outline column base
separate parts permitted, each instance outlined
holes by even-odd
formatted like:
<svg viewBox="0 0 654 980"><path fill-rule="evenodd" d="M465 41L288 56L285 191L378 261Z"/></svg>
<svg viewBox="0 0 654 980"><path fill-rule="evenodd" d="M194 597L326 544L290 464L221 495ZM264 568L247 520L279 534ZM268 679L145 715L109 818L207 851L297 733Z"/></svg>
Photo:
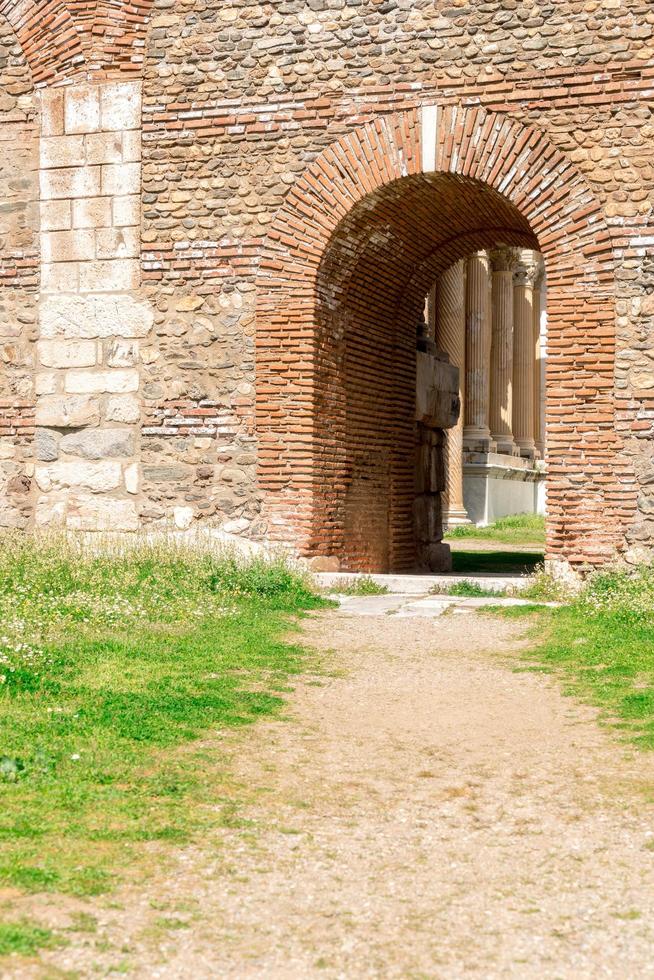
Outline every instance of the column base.
<svg viewBox="0 0 654 980"><path fill-rule="evenodd" d="M470 452L490 453L496 451L496 444L490 435L489 431L477 430L464 430L463 437L463 450Z"/></svg>
<svg viewBox="0 0 654 980"><path fill-rule="evenodd" d="M533 441L519 441L516 443L520 457L532 460L536 459L536 449Z"/></svg>
<svg viewBox="0 0 654 980"><path fill-rule="evenodd" d="M518 457L520 456L520 450L513 440L503 435L493 435L492 437L497 447L496 452L500 454Z"/></svg>
<svg viewBox="0 0 654 980"><path fill-rule="evenodd" d="M469 525L472 523L465 508L461 507L462 508L444 509L442 518L443 524L443 528L445 532L452 527L464 526Z"/></svg>

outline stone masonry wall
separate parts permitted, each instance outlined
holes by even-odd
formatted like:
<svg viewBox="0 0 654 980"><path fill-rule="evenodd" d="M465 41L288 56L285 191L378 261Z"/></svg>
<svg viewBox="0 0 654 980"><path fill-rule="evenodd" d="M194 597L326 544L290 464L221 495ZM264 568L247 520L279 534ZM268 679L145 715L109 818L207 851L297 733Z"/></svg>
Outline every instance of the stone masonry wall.
<svg viewBox="0 0 654 980"><path fill-rule="evenodd" d="M0 20L0 527L26 527L33 514L32 469L34 433L34 347L37 325L37 293L39 282L38 201L38 117L37 102L28 65L9 25Z"/></svg>
<svg viewBox="0 0 654 980"><path fill-rule="evenodd" d="M140 280L140 84L136 82L106 82L46 90L41 97L40 177L41 181L41 261L40 337L37 346L36 468L36 524L60 522L77 529L135 530L139 524L137 500L141 485L138 458L139 423L141 419L139 362L141 340L149 335L153 319L151 309L136 296Z"/></svg>
<svg viewBox="0 0 654 980"><path fill-rule="evenodd" d="M182 528L204 519L244 536L290 538L300 526L315 540L316 500L331 493L321 478L315 429L330 430L330 383L307 369L320 354L315 318L316 269L328 251L307 238L311 220L324 226L355 203L348 182L356 172L361 193L426 168L417 164L430 126L447 141L433 156L458 175L470 164L457 154L486 140L476 171L502 195L523 179L523 202L553 270L568 269L554 313L555 334L549 373L550 553L578 562L603 560L626 540L634 560L654 541L654 288L652 208L654 189L654 12L647 0L565 0L550 2L436 0L273 0L0 0L0 66L0 138L9 150L0 163L0 413L0 524L26 524L32 502L39 525L62 519L72 527L129 529L168 521ZM382 212L360 235L368 254L365 284L355 266L349 286L364 310L370 296L393 296L392 322L409 310L441 259L413 271L374 261L377 247L392 256L393 238ZM574 293L574 221L564 241L555 227L557 210L574 212L585 255L578 273L600 261L596 296L586 282ZM297 320L274 319L271 305L288 284L298 292ZM537 179L519 169L538 140L543 147ZM480 240L488 247L493 227L489 210ZM380 147L400 154L390 165Z"/></svg>

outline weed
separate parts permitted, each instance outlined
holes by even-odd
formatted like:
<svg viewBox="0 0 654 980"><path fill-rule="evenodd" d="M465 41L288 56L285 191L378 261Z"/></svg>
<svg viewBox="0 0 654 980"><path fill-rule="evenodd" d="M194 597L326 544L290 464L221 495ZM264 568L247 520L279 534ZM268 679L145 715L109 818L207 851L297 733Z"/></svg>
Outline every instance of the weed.
<svg viewBox="0 0 654 980"><path fill-rule="evenodd" d="M389 593L388 589L385 585L378 583L371 575L361 575L350 579L344 580L338 585L338 593L353 596L365 596L384 595Z"/></svg>
<svg viewBox="0 0 654 980"><path fill-rule="evenodd" d="M501 597L506 595L506 589L492 589L481 585L471 580L463 580L448 587L444 590L437 586L432 591L436 593L446 594L452 596L476 598L477 597Z"/></svg>
<svg viewBox="0 0 654 980"><path fill-rule="evenodd" d="M50 948L62 944L63 940L50 930L36 925L26 920L15 923L0 923L0 957L12 954L27 956L33 955L43 948Z"/></svg>

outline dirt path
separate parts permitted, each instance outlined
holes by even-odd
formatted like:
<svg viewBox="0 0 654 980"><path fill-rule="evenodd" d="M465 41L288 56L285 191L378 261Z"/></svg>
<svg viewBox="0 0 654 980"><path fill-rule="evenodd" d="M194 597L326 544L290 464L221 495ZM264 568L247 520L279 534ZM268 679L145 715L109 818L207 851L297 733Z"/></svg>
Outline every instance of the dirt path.
<svg viewBox="0 0 654 980"><path fill-rule="evenodd" d="M300 680L289 700L289 720L266 723L234 738L229 746L240 781L261 788L245 811L254 826L221 830L201 847L180 851L171 872L145 889L125 889L113 902L85 903L100 920L100 932L42 957L54 967L86 978L118 970L130 977L200 978L381 978L536 977L541 978L654 977L654 820L642 790L654 783L654 770L648 757L629 755L595 724L593 712L562 697L555 682L543 674L513 671L520 645L518 627L468 611L434 620L325 613L307 625L307 640L327 653L328 676ZM47 905L39 910L40 918L64 914Z"/></svg>

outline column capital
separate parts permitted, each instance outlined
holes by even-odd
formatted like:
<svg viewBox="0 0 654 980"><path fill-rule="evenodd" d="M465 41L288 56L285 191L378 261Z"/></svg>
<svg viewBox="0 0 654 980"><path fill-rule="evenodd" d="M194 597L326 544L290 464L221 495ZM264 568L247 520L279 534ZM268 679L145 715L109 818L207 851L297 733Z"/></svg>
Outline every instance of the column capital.
<svg viewBox="0 0 654 980"><path fill-rule="evenodd" d="M542 285L546 273L545 264L542 255L539 253L534 253L534 256L536 265L536 269L534 281L534 288L539 290Z"/></svg>
<svg viewBox="0 0 654 980"><path fill-rule="evenodd" d="M525 249L519 249L518 260L514 270L514 285L519 286L534 287L538 273L539 266L536 253L531 250Z"/></svg>
<svg viewBox="0 0 654 980"><path fill-rule="evenodd" d="M491 267L493 272L513 272L518 264L519 260L519 250L512 247L502 245L490 251L490 259Z"/></svg>

